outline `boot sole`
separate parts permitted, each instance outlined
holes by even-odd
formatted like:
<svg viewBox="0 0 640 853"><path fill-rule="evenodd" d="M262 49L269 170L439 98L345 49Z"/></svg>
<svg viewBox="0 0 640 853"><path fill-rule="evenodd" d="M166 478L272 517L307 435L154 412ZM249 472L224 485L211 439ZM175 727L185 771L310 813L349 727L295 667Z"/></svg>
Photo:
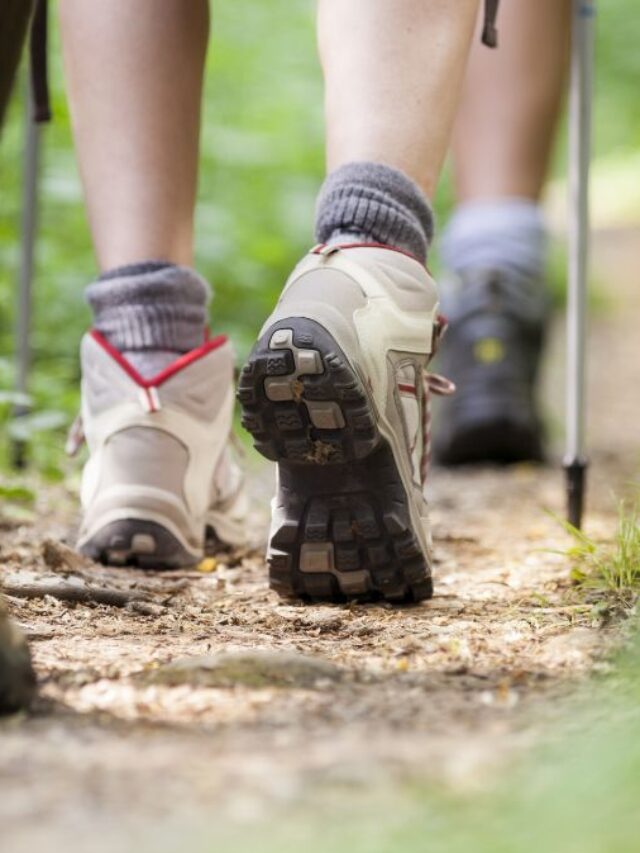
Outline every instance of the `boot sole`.
<svg viewBox="0 0 640 853"><path fill-rule="evenodd" d="M379 429L372 401L358 375L330 333L315 321L297 317L277 321L256 343L240 376L238 394L243 413L242 424L252 434L257 451L279 465L279 491L268 555L270 586L284 596L337 602L349 599L382 599L393 602L416 602L433 596L430 568L413 529L406 491L390 445Z"/></svg>
<svg viewBox="0 0 640 853"><path fill-rule="evenodd" d="M169 570L189 567L199 563L199 558L184 548L175 536L159 523L137 519L123 519L106 524L78 548L80 552L96 562L112 566L131 566L149 570Z"/></svg>

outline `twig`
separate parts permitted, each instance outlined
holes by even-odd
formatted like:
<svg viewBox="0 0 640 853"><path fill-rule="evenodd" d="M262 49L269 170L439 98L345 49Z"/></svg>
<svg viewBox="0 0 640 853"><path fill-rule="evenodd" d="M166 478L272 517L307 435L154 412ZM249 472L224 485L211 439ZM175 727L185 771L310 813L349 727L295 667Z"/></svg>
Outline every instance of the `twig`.
<svg viewBox="0 0 640 853"><path fill-rule="evenodd" d="M62 601L81 603L94 603L117 607L125 607L131 603L149 601L147 596L110 588L48 583L24 584L9 584L2 584L1 589L6 595L22 599L41 598L49 596Z"/></svg>
<svg viewBox="0 0 640 853"><path fill-rule="evenodd" d="M164 614L166 610L164 606L145 601L137 600L128 605L127 609L144 616L158 617Z"/></svg>
<svg viewBox="0 0 640 853"><path fill-rule="evenodd" d="M63 572L68 571L72 572L90 567L91 563L84 557L61 542L51 539L46 539L42 544L41 550L44 562L52 571Z"/></svg>

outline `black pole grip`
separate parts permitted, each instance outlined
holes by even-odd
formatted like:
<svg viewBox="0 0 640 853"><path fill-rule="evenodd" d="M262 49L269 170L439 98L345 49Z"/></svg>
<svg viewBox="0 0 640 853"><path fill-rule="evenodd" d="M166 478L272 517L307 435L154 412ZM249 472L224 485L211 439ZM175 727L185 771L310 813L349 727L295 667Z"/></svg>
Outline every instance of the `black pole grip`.
<svg viewBox="0 0 640 853"><path fill-rule="evenodd" d="M485 4L484 21L481 39L483 44L491 48L496 48L498 45L498 33L496 23L498 12L499 0L485 0Z"/></svg>
<svg viewBox="0 0 640 853"><path fill-rule="evenodd" d="M23 45L26 39L32 12L32 3L25 0L0 0L0 126L2 122L22 52Z"/></svg>
<svg viewBox="0 0 640 853"><path fill-rule="evenodd" d="M586 487L586 475L588 464L586 458L577 458L564 463L564 467L566 474L567 500L567 516L569 523L577 529L581 529L584 507L584 503Z"/></svg>

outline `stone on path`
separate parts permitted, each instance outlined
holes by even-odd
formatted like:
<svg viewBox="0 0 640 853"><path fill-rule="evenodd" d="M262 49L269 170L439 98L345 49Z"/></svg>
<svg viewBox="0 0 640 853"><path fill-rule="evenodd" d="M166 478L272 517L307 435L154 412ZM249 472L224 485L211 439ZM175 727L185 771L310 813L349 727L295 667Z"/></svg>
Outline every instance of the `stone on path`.
<svg viewBox="0 0 640 853"><path fill-rule="evenodd" d="M335 682L343 679L344 671L328 661L294 652L274 650L243 650L222 652L214 655L182 659L139 673L137 678L145 683L169 686L190 685L196 687L222 688L240 686L252 688L285 687L314 688L327 681Z"/></svg>

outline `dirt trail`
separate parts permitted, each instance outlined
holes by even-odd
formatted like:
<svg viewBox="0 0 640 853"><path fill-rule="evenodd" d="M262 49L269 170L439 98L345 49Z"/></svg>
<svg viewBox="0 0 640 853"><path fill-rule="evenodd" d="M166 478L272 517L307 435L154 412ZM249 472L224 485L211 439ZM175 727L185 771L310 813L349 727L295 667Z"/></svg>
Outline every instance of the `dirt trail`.
<svg viewBox="0 0 640 853"><path fill-rule="evenodd" d="M30 636L42 694L33 716L0 723L0 828L9 849L124 850L136 827L183 824L204 817L244 821L309 798L319 785L369 786L388 779L428 778L460 786L478 785L488 772L535 739L546 698L564 693L599 661L617 637L617 627L604 626L596 610L579 598L568 582L566 560L549 551L567 546L565 535L545 510L563 512L562 481L557 469L522 468L433 474L432 497L437 555L435 599L417 607L400 609L381 605L305 606L281 601L266 588L264 567L259 552L220 557L212 573L149 574L90 566L46 542L69 539L76 510L73 498L60 490L42 492L37 523L13 527L7 522L0 557L5 582L70 583L75 578L132 594L128 607L62 602L53 597L9 600L12 612ZM591 444L594 456L589 530L607 535L613 528L612 495L636 474L639 440L632 427L640 415L638 343L635 333L639 298L634 277L640 255L638 234L602 234L596 245L597 267L612 286L612 307L594 322L591 350ZM555 336L546 385L554 419L561 417L560 335ZM263 505L270 474L258 470L254 480ZM266 650L249 660L219 653Z"/></svg>

